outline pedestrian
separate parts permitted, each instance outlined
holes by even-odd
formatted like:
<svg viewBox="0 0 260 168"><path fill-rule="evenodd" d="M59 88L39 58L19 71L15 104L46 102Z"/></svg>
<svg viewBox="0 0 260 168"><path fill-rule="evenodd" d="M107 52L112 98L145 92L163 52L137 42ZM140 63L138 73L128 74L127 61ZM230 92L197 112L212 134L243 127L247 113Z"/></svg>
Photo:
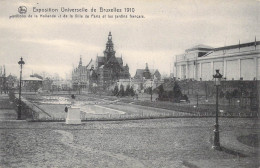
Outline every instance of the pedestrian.
<svg viewBox="0 0 260 168"><path fill-rule="evenodd" d="M64 110L65 112L65 120L67 118L68 108L66 105Z"/></svg>
<svg viewBox="0 0 260 168"><path fill-rule="evenodd" d="M65 110L63 110L67 113L68 112L68 108L69 107L65 106Z"/></svg>

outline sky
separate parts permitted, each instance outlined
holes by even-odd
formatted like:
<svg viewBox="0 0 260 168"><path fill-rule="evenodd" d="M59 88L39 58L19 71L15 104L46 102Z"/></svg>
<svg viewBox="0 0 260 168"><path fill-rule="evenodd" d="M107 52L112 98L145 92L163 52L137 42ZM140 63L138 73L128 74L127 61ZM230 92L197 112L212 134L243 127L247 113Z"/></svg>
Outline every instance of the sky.
<svg viewBox="0 0 260 168"><path fill-rule="evenodd" d="M25 64L23 68L23 75L28 76L33 73L47 73L52 75L57 74L64 78L70 76L73 67L78 67L80 55L83 61L83 65L87 65L92 58L94 61L97 55L102 56L106 44L109 31L111 31L113 38L114 47L117 57L122 57L125 64L129 66L131 75L134 76L136 69L144 69L147 62L150 69L157 69L163 74L169 75L173 70L173 62L175 55L181 54L187 49L199 44L203 44L214 47L221 47L227 45L232 45L240 43L252 42L256 39L260 41L260 1L252 0L185 0L181 1L169 0L87 0L40 0L36 1L20 0L0 0L0 66L5 65L7 74L19 75L19 66L17 62L23 57ZM102 16L104 15L127 15L128 18L62 18L43 18L38 16L42 15L71 15L80 14L84 16L93 14ZM18 15L18 8L24 5L27 9L26 18L11 17L9 16ZM84 8L88 10L87 12L61 12L61 7L73 9L75 8L79 9ZM58 9L58 12L44 12L40 13L32 10L34 9L44 9L49 8ZM107 9L117 8L122 10L122 12L100 12L100 7ZM134 8L134 13L129 13L124 12L124 8ZM141 15L145 18L129 18L129 14L134 15ZM97 12L91 12L91 8L97 9ZM34 17L28 18L29 13ZM35 14L39 18L34 18Z"/></svg>

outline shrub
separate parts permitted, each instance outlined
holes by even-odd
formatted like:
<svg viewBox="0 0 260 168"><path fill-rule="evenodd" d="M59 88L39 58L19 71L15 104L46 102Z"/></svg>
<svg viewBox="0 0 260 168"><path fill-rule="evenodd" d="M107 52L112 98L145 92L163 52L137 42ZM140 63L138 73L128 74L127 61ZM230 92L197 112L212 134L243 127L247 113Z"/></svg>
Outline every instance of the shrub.
<svg viewBox="0 0 260 168"><path fill-rule="evenodd" d="M117 84L114 88L113 93L114 96L118 95L119 90Z"/></svg>
<svg viewBox="0 0 260 168"><path fill-rule="evenodd" d="M124 96L125 95L124 86L122 84L120 85L119 96Z"/></svg>

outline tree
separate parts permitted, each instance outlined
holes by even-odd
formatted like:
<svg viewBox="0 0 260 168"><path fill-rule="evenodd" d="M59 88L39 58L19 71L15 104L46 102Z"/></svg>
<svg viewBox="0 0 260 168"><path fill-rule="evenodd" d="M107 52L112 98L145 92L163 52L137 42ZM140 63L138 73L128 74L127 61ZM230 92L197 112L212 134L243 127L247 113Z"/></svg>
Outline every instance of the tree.
<svg viewBox="0 0 260 168"><path fill-rule="evenodd" d="M49 90L49 92L52 88L52 86L53 80L48 77L44 79L43 82L43 89L45 90Z"/></svg>
<svg viewBox="0 0 260 168"><path fill-rule="evenodd" d="M176 82L175 81L173 89L173 93L174 101L176 101L180 100L181 96L182 96L181 89L178 83Z"/></svg>
<svg viewBox="0 0 260 168"><path fill-rule="evenodd" d="M224 92L221 90L219 94L219 97L222 98L224 97Z"/></svg>
<svg viewBox="0 0 260 168"><path fill-rule="evenodd" d="M125 94L124 87L121 83L120 88L119 95L122 96L126 95Z"/></svg>
<svg viewBox="0 0 260 168"><path fill-rule="evenodd" d="M232 98L232 95L228 90L225 95L226 99L229 101L229 105L230 107L230 103Z"/></svg>
<svg viewBox="0 0 260 168"><path fill-rule="evenodd" d="M240 94L238 90L236 89L234 90L233 90L232 94L232 98L239 98L240 96Z"/></svg>
<svg viewBox="0 0 260 168"><path fill-rule="evenodd" d="M113 92L114 97L115 96L118 95L118 90L119 92L118 85L115 85Z"/></svg>
<svg viewBox="0 0 260 168"><path fill-rule="evenodd" d="M160 85L158 89L159 91L158 92L158 96L160 100L163 96L164 90L163 85Z"/></svg>
<svg viewBox="0 0 260 168"><path fill-rule="evenodd" d="M129 96L130 94L130 85L127 85L125 93L125 96Z"/></svg>
<svg viewBox="0 0 260 168"><path fill-rule="evenodd" d="M140 90L143 90L144 88L143 83L141 83L140 86Z"/></svg>
<svg viewBox="0 0 260 168"><path fill-rule="evenodd" d="M129 92L131 93L128 93L132 96L136 95L135 94L133 87L131 85L130 90Z"/></svg>
<svg viewBox="0 0 260 168"><path fill-rule="evenodd" d="M33 82L32 85L32 90L33 88L34 92L37 92L38 90L41 86L42 85L38 82Z"/></svg>

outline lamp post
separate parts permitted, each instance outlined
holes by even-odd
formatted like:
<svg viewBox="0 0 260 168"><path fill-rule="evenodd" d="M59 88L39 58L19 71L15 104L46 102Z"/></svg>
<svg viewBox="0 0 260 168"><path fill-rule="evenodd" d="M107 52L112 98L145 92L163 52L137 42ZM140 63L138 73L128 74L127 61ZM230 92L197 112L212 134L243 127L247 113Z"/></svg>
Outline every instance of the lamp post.
<svg viewBox="0 0 260 168"><path fill-rule="evenodd" d="M218 115L218 89L220 85L220 83L222 76L219 72L219 70L216 70L216 74L214 75L213 76L214 80L215 78L216 94L216 120L214 134L214 143L212 147L212 148L217 150L221 150L220 144L219 133Z"/></svg>
<svg viewBox="0 0 260 168"><path fill-rule="evenodd" d="M153 79L151 77L151 103L152 101L153 89Z"/></svg>
<svg viewBox="0 0 260 168"><path fill-rule="evenodd" d="M19 92L19 98L18 113L18 118L16 119L21 120L21 105L22 107L21 102L21 91L22 77L22 66L26 63L22 60L24 59L21 57L19 62L17 63L19 64L21 69L20 70L20 77Z"/></svg>

